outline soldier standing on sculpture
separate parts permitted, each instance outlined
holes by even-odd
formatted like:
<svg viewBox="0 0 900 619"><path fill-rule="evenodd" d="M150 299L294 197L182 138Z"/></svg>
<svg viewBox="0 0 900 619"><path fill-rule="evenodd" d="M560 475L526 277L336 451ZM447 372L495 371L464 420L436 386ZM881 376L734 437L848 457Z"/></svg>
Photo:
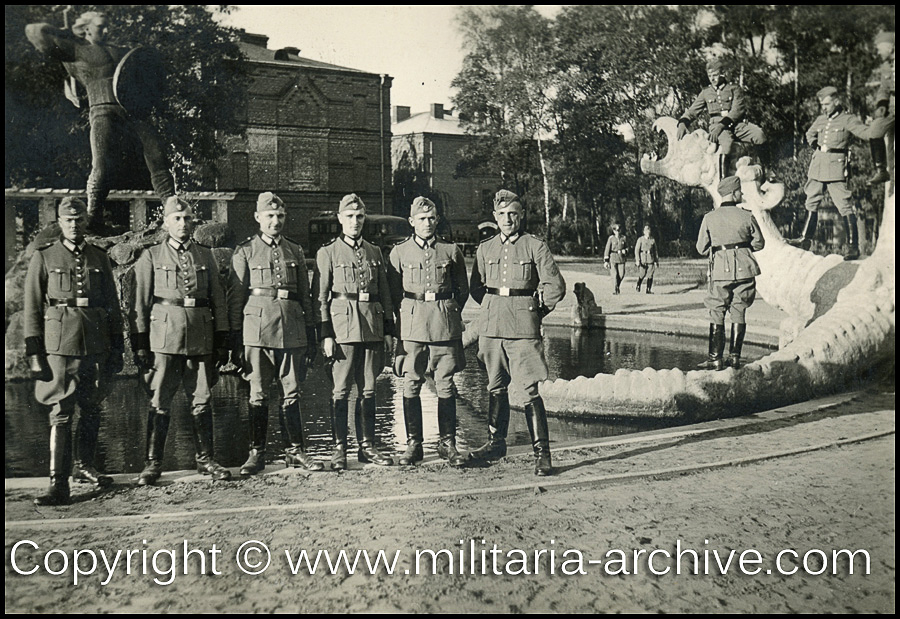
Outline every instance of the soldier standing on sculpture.
<svg viewBox="0 0 900 619"><path fill-rule="evenodd" d="M342 197L338 210L338 217L343 234L318 251L317 264L320 276L318 293L321 315L321 334L324 358L332 364L333 385L332 422L334 445L330 468L344 471L347 467L348 402L353 385L357 388L356 424L359 447L358 458L360 462L388 466L393 464L393 459L379 452L375 443L376 410L375 387L376 378L383 369L386 352L393 350L394 321L386 267L381 250L362 238L366 212L364 203L355 193Z"/></svg>
<svg viewBox="0 0 900 619"><path fill-rule="evenodd" d="M874 119L870 127L870 146L876 173L867 181L871 184L885 183L891 179L888 169L886 144L884 140L885 136L894 132L895 122L895 34L891 32L881 32L874 39L877 52L882 61L876 72L876 80L869 85L876 86Z"/></svg>
<svg viewBox="0 0 900 619"><path fill-rule="evenodd" d="M565 295L565 282L546 243L521 230L524 209L515 193L501 189L494 197L494 216L501 233L479 245L471 278L470 292L473 299L482 305L482 316L478 355L486 367L490 400L488 415L488 442L470 454L473 459L494 460L505 456L510 413L508 391L511 380L515 380L526 396L525 412L535 457L535 474L541 476L552 475L552 467L546 413L538 388L539 382L548 379L548 368L544 358L541 325L542 319L553 310Z"/></svg>
<svg viewBox="0 0 900 619"><path fill-rule="evenodd" d="M857 218L851 201L852 195L847 183L849 172L848 158L850 134L862 139L869 139L869 130L858 117L847 112L843 109L840 97L836 88L830 86L820 89L817 96L823 113L817 117L806 134L807 141L814 150L808 172L808 180L805 187L807 216L801 236L788 242L792 245L808 250L814 237L818 219L818 208L823 200L826 188L842 218L846 233L847 245L843 255L845 260L856 260L859 256Z"/></svg>
<svg viewBox="0 0 900 619"><path fill-rule="evenodd" d="M218 379L217 367L228 361L228 312L216 262L210 249L191 241L193 213L189 205L179 198L169 197L164 204L164 225L169 233L166 240L144 251L135 265L134 301L130 317L132 347L138 368L149 380L151 403L147 424L147 462L138 479L138 485L154 485L162 473L162 460L170 419L170 406L179 387L183 387L191 403L191 411L197 471L218 480L231 480L231 472L213 460L213 417L211 405L211 390Z"/></svg>
<svg viewBox="0 0 900 619"><path fill-rule="evenodd" d="M722 60L718 58L713 58L707 62L707 74L711 85L702 90L690 107L678 121L677 139L681 140L688 132L692 121L696 120L703 110L707 110L710 118L709 131L709 142L719 145L719 161L720 179L733 173L732 151L735 141L757 146L766 143L766 137L762 129L757 125L744 121L745 110L744 97L741 87L728 81Z"/></svg>
<svg viewBox="0 0 900 619"><path fill-rule="evenodd" d="M458 246L435 237L438 217L434 202L418 196L412 203L409 220L415 232L410 238L393 248L390 254L389 275L393 304L398 310L402 354L398 353L394 371L404 379L404 414L407 436L407 450L398 462L402 465L411 465L423 459L423 426L420 393L427 371L433 370L438 400L437 412L439 433L438 455L453 466L462 467L466 460L456 450L456 404L457 392L453 376L465 367L465 356L462 344L463 329L461 311L468 298L468 279L463 254Z"/></svg>
<svg viewBox="0 0 900 619"><path fill-rule="evenodd" d="M318 344L316 327L319 317L310 295L308 273L302 248L282 235L286 214L283 201L272 192L259 194L254 216L260 227L259 233L238 245L232 257L232 283L229 301L231 327L233 335L233 360L239 368L246 368L250 387L249 414L250 454L241 471L242 476L254 475L265 468L266 439L268 423L268 392L273 379L277 379L283 391L282 414L288 445L285 451L285 465L319 471L325 467L306 454L300 403L300 385L307 363L314 359Z"/></svg>
<svg viewBox="0 0 900 619"><path fill-rule="evenodd" d="M725 313L730 314L732 324L730 340L728 365L739 369L743 342L746 330L745 311L754 303L756 292L755 278L761 272L752 252L764 249L765 241L760 228L752 214L738 206L742 198L739 177L731 176L721 180L717 188L722 200L719 207L704 216L701 225L696 246L698 253L709 256L711 264L708 296L704 302L710 317L709 342L709 359L699 366L705 369L723 370L725 366L724 354L725 336Z"/></svg>
<svg viewBox="0 0 900 619"><path fill-rule="evenodd" d="M94 460L100 425L100 406L108 394L111 377L122 370L124 344L122 316L110 261L104 251L84 241L86 206L80 199L64 198L58 206L58 221L61 231L60 240L34 251L25 280L25 346L31 369L36 378L35 393L37 402L50 407L50 487L48 493L35 499L37 505L65 505L70 503L69 474L78 482L89 482L99 487L111 485L113 479L96 471ZM76 403L81 410L76 433L75 464L73 472L71 427Z"/></svg>
<svg viewBox="0 0 900 619"><path fill-rule="evenodd" d="M651 234L651 229L650 225L644 225L643 234L637 241L635 247L635 263L638 270L638 277L636 287L636 291L640 293L643 280L646 278L646 294L652 294L653 277L658 266L659 261L656 241Z"/></svg>
<svg viewBox="0 0 900 619"><path fill-rule="evenodd" d="M119 137L116 132L133 131L142 142L144 155L154 190L162 201L175 194L174 180L169 170L162 145L156 132L146 119L133 117L118 103L113 86L113 79L117 66L124 56L122 50L106 44L108 33L108 19L102 12L85 12L72 27L72 34L44 23L26 25L26 37L39 51L66 64L67 70L86 88L89 106L90 138L92 156L91 171L87 181L88 214L89 226L95 225L102 214L102 206L110 190L110 178L113 170ZM146 93L149 98L159 93Z"/></svg>
<svg viewBox="0 0 900 619"><path fill-rule="evenodd" d="M612 233L609 237L604 252L604 266L614 278L614 295L620 294L620 284L624 280L628 249L626 240L624 236L620 234L620 226L617 222L612 225Z"/></svg>

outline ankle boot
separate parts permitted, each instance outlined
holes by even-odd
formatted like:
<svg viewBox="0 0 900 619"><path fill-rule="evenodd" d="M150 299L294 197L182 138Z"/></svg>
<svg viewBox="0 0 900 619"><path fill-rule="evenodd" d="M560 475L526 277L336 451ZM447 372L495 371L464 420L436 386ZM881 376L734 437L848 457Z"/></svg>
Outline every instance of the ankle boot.
<svg viewBox="0 0 900 619"><path fill-rule="evenodd" d="M875 172L868 180L868 184L878 184L890 181L890 175L887 170L887 155L885 143L883 138L869 140L870 148L874 164Z"/></svg>
<svg viewBox="0 0 900 619"><path fill-rule="evenodd" d="M438 416L439 438L437 449L438 455L443 459L448 461L451 466L458 468L464 466L466 459L458 453L456 445L456 429L457 421L456 398L438 398Z"/></svg>
<svg viewBox="0 0 900 619"><path fill-rule="evenodd" d="M798 247L804 250L809 250L813 239L814 239L818 218L817 211L807 211L807 218L804 224L803 230L800 237L786 241L789 245Z"/></svg>
<svg viewBox="0 0 900 619"><path fill-rule="evenodd" d="M348 400L346 399L332 401L331 420L332 432L334 448L330 465L333 470L337 471L346 470L347 466L347 458L346 454L347 450L348 426Z"/></svg>
<svg viewBox="0 0 900 619"><path fill-rule="evenodd" d="M140 474L137 482L139 486L154 485L162 475L162 463L165 444L170 423L170 417L161 411L151 408L147 418L146 446L147 460L144 468Z"/></svg>
<svg viewBox="0 0 900 619"><path fill-rule="evenodd" d="M845 261L857 260L860 256L859 248L857 218L855 214L851 214L843 217L845 227L847 236L847 248L843 255Z"/></svg>
<svg viewBox="0 0 900 619"><path fill-rule="evenodd" d="M469 459L486 460L495 460L505 457L507 452L507 446L506 442L509 424L510 412L508 396L507 392L490 393L490 401L488 415L488 441L483 445L469 454Z"/></svg>
<svg viewBox="0 0 900 619"><path fill-rule="evenodd" d="M653 294L652 291L653 278L649 278L648 280L647 278L646 290L646 294Z"/></svg>
<svg viewBox="0 0 900 619"><path fill-rule="evenodd" d="M305 439L299 402L295 402L283 407L283 411L291 447L285 449L285 461L286 467L302 468L314 472L324 470L324 464L314 459L305 452Z"/></svg>
<svg viewBox="0 0 900 619"><path fill-rule="evenodd" d="M731 336L731 340L729 348L729 356L727 361L727 365L737 370L741 367L741 357L742 347L746 331L746 324L732 324Z"/></svg>
<svg viewBox="0 0 900 619"><path fill-rule="evenodd" d="M100 426L100 411L95 409L90 411L82 409L76 428L75 459L73 471L73 481L80 483L90 483L99 488L107 487L113 484L112 477L100 473L94 466L94 461Z"/></svg>
<svg viewBox="0 0 900 619"><path fill-rule="evenodd" d="M69 480L69 473L72 468L72 440L71 423L50 426L50 483L47 494L34 498L34 504L40 506L55 506L71 504Z"/></svg>
<svg viewBox="0 0 900 619"><path fill-rule="evenodd" d="M643 281L642 278L638 278L636 285L636 292L641 292L641 286ZM648 287L649 285L649 279L648 281Z"/></svg>
<svg viewBox="0 0 900 619"><path fill-rule="evenodd" d="M268 407L267 403L256 405L251 404L248 408L249 450L248 458L241 468L239 473L243 477L248 477L261 472L265 469L265 458L267 442L268 412Z"/></svg>
<svg viewBox="0 0 900 619"><path fill-rule="evenodd" d="M542 399L538 397L525 405L526 420L531 438L535 460L535 476L547 476L553 473L549 442L549 434L546 413Z"/></svg>
<svg viewBox="0 0 900 619"><path fill-rule="evenodd" d="M723 355L725 342L724 324L710 324L709 335L708 360L698 365L698 369L715 370L720 370L724 369Z"/></svg>
<svg viewBox="0 0 900 619"><path fill-rule="evenodd" d="M404 416L407 438L407 447L405 452L399 459L398 463L401 465L411 465L423 460L423 428L421 400L419 396L411 398L403 398L403 406Z"/></svg>
<svg viewBox="0 0 900 619"><path fill-rule="evenodd" d="M212 410L206 406L201 413L192 415L195 447L195 457L197 468L197 472L206 475L210 475L213 481L230 481L232 476L230 471L216 462L213 458L213 423Z"/></svg>
<svg viewBox="0 0 900 619"><path fill-rule="evenodd" d="M368 463L372 463L381 466L389 466L393 465L393 459L380 453L375 444L376 406L375 397L363 399L361 404L362 432L362 439L359 446L358 458L359 462Z"/></svg>

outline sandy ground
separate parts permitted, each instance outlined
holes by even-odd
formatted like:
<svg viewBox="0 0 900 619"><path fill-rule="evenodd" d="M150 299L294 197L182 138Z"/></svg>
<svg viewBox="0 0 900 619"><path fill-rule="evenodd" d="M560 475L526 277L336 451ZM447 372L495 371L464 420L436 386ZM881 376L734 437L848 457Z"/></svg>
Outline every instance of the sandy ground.
<svg viewBox="0 0 900 619"><path fill-rule="evenodd" d="M532 458L521 450L492 466L454 470L437 463L411 468L369 466L341 474L282 471L239 482L183 481L149 489L118 485L104 494L80 494L76 503L65 508L36 508L30 503L34 490L6 488L6 609L24 612L232 612L453 612L608 612L613 611L716 612L893 612L895 604L894 396L892 388L869 391L856 399L818 409L816 403L701 427L599 446L553 446L558 475L541 480L531 475ZM104 565L74 585L72 567L59 576L47 575L43 562L50 548L72 555L74 549L146 551L148 575L141 575L141 552L133 553L130 576L120 563L107 584ZM300 550L401 552L392 573L366 574L364 558L351 575L346 567L327 574L324 558L314 576L304 567L292 575L285 551L296 561ZM265 573L250 576L239 569L235 554L246 539L265 542L272 559ZM658 552L650 565L647 554L659 548L674 556L678 545L698 551L700 574L693 575L693 558L683 554L679 576L675 561ZM425 560L416 575L415 551L450 549L454 565L442 556L435 574ZM832 550L867 550L869 567L858 554L850 576L846 557L833 561ZM159 549L175 549L177 573L167 574L168 556L159 555L155 574L150 559ZM190 549L206 550L205 575L195 552L182 571L185 539ZM17 548L17 566L32 575L18 575L10 565L13 546L24 539L37 545ZM740 573L738 555L753 548L761 554L761 564L745 553L744 571L761 570L755 575ZM779 564L794 575L777 574L775 555L787 548L797 552ZM622 549L625 563L607 563L611 549ZM61 567L61 552L49 554L48 566L55 571ZM826 552L807 555L807 568L822 575L804 574L803 556L813 548ZM209 550L220 550L213 576ZM725 575L719 565L735 550ZM496 543L496 575L490 552Z"/></svg>

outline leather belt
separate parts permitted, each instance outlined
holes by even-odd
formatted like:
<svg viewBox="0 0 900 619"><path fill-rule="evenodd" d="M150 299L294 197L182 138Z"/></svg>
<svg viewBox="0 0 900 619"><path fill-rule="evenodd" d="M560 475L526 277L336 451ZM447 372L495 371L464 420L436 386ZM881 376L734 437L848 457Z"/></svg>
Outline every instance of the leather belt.
<svg viewBox="0 0 900 619"><path fill-rule="evenodd" d="M254 296L261 296L284 300L300 301L300 297L297 293L284 289L275 289L253 288L250 293Z"/></svg>
<svg viewBox="0 0 900 619"><path fill-rule="evenodd" d="M154 303L162 305L178 306L187 308L198 307L209 307L209 299L205 298L195 298L191 297L177 298L166 298L154 297Z"/></svg>
<svg viewBox="0 0 900 619"><path fill-rule="evenodd" d="M371 302L373 303L380 302L380 295L362 292L363 293L345 293L332 291L332 299L339 299L356 300L364 302Z"/></svg>
<svg viewBox="0 0 900 619"><path fill-rule="evenodd" d="M486 293L494 295L507 297L520 296L534 296L537 291L532 289L514 289L502 287L500 288L496 288L486 287Z"/></svg>
<svg viewBox="0 0 900 619"><path fill-rule="evenodd" d="M449 291L445 292L436 292L416 293L404 291L404 297L410 299L427 301L448 300L454 297L453 293Z"/></svg>
<svg viewBox="0 0 900 619"><path fill-rule="evenodd" d="M823 149L826 147L820 146L819 149L822 152L834 153L843 154L847 154L848 150L849 149L843 148L831 148L829 147L827 151Z"/></svg>
<svg viewBox="0 0 900 619"><path fill-rule="evenodd" d="M85 297L79 297L75 298L62 299L56 298L49 300L51 305L58 307L100 307L97 305L92 305L89 298Z"/></svg>
<svg viewBox="0 0 900 619"><path fill-rule="evenodd" d="M749 242L741 242L739 243L727 244L713 247L713 250L716 251L732 249L745 248L752 248L752 244Z"/></svg>

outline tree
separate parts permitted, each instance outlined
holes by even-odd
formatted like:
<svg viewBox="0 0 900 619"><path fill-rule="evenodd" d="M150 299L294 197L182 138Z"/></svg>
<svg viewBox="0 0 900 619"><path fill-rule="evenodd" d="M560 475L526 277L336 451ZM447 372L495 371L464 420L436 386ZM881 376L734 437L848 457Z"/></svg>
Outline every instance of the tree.
<svg viewBox="0 0 900 619"><path fill-rule="evenodd" d="M242 132L240 103L246 99L246 78L235 31L217 24L214 14L231 11L226 4L211 10L202 5L135 5L117 6L75 5L70 12L74 16L91 9L107 12L111 27L110 44L128 48L142 45L158 49L164 56L168 77L162 103L154 120L166 146L181 190L208 188L209 175L225 152L221 138ZM61 86L66 74L61 64L40 54L25 40L24 27L27 23L45 22L64 27L60 6L17 6L6 6L6 186L83 187L90 169L87 105L77 109L64 98ZM149 178L139 158L121 169L120 186L131 189L149 188ZM132 157L138 157L137 148L132 148Z"/></svg>

